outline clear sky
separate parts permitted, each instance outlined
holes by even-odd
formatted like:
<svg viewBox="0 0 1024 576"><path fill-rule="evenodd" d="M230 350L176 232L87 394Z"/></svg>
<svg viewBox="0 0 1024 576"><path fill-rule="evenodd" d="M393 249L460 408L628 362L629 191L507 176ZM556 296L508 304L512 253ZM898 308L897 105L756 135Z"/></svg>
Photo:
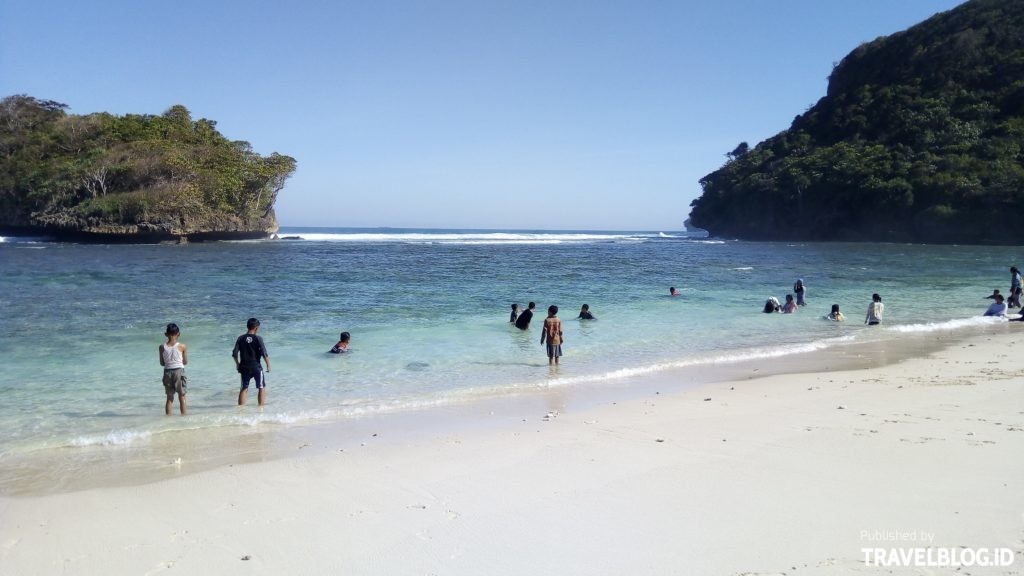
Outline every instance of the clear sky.
<svg viewBox="0 0 1024 576"><path fill-rule="evenodd" d="M824 94L832 65L860 43L900 30L960 3L956 0L838 0L514 1L277 1L3 0L0 4L0 96L23 93L68 104L72 113L161 113L173 104L184 104L196 118L212 118L226 138L249 141L259 153L279 152L297 158L297 171L279 197L277 211L281 225L548 229L679 230L700 190L698 178L718 168L739 141L755 143L783 129Z"/></svg>

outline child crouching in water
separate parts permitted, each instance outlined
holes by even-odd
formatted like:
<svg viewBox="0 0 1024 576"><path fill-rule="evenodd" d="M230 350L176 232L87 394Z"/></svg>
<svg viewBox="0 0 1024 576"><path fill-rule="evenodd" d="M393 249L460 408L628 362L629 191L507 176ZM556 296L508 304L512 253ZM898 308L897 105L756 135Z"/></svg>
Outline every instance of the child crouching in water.
<svg viewBox="0 0 1024 576"><path fill-rule="evenodd" d="M174 323L169 323L166 328L165 334L167 342L159 346L159 361L164 370L162 379L166 395L165 414L170 415L172 411L174 396L178 395L181 415L186 415L187 380L184 371L184 367L187 362L187 349L186 345L178 341L180 334L180 328Z"/></svg>
<svg viewBox="0 0 1024 576"><path fill-rule="evenodd" d="M348 347L350 340L350 333L346 331L340 333L339 340L329 351L329 353L336 354L345 353L348 351Z"/></svg>
<svg viewBox="0 0 1024 576"><path fill-rule="evenodd" d="M844 321L845 317L840 311L838 304L833 304L831 307L831 312L825 318L832 321Z"/></svg>

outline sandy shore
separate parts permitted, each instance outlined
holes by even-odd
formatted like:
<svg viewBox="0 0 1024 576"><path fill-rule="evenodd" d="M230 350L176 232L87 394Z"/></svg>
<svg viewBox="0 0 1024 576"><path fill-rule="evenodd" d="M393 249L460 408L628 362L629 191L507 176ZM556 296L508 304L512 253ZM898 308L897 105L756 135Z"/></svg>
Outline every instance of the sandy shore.
<svg viewBox="0 0 1024 576"><path fill-rule="evenodd" d="M296 443L297 457L231 465L159 482L37 496L0 498L0 574L321 574L442 575L605 574L609 575L900 574L1024 574L1024 382L1019 355L1024 335L1009 334L976 337L930 355L879 368L780 375L706 385L683 391L658 393L659 382L672 390L670 373L644 379L645 398L577 407L555 394L511 403L496 413L493 406L462 407L450 415L472 424L382 430L374 436L372 421ZM1013 565L998 567L885 567L865 565L863 548L1011 549Z"/></svg>

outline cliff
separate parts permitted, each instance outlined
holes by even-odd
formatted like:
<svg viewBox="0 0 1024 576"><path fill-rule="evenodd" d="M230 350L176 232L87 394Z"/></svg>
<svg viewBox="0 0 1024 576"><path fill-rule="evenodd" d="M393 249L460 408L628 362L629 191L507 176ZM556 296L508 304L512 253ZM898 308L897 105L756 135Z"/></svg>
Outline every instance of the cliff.
<svg viewBox="0 0 1024 576"><path fill-rule="evenodd" d="M275 153L265 157L254 152L246 141L229 141L216 130L214 120L193 120L184 106L174 106L161 115L66 114L66 105L17 94L0 100L0 233L35 235L89 241L134 241L193 240L266 237L278 230L273 203L295 169L295 159Z"/></svg>
<svg viewBox="0 0 1024 576"><path fill-rule="evenodd" d="M703 194L692 203L691 222L716 236L778 240L844 240L1024 244L1024 228L1016 225L1017 214L1024 208L1024 0L972 0L901 32L859 46L834 67L825 96L784 131L752 147L743 142L730 153L724 166L701 179Z"/></svg>

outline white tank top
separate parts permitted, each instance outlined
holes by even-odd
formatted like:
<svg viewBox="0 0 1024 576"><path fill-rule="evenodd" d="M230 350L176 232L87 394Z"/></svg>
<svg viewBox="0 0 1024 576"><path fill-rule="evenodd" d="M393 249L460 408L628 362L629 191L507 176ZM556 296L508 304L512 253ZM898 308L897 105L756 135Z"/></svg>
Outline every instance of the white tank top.
<svg viewBox="0 0 1024 576"><path fill-rule="evenodd" d="M164 369L175 369L184 368L182 353L178 343L170 347L165 343L161 345L163 361L164 360Z"/></svg>

